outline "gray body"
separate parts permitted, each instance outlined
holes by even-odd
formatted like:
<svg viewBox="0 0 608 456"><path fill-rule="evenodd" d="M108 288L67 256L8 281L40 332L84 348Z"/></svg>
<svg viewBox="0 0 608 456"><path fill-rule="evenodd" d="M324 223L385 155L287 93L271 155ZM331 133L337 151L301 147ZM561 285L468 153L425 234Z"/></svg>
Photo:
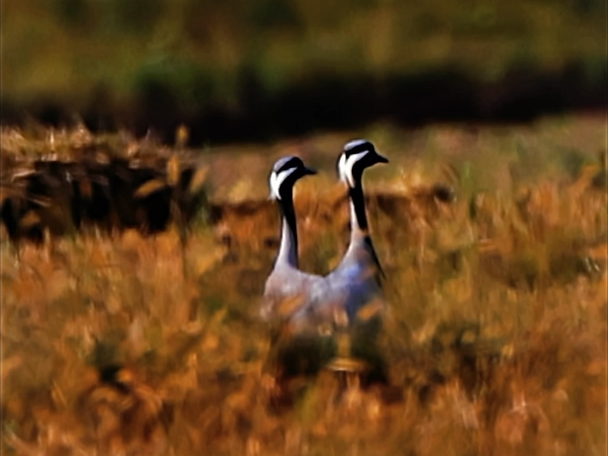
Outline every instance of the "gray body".
<svg viewBox="0 0 608 456"><path fill-rule="evenodd" d="M380 282L380 276L381 272L373 246L368 235L354 230L348 249L339 266L326 277L326 286L328 290L328 301L334 306L339 305L346 313L349 322L354 323L361 318L366 319L370 316L364 314L366 309L374 315L383 309L383 293Z"/></svg>
<svg viewBox="0 0 608 456"><path fill-rule="evenodd" d="M290 324L290 331L299 332L314 331L314 323L306 309L316 307L315 303L321 302L325 294L326 282L322 276L304 272L297 268L297 250L292 242L293 234L285 221L283 223L281 245L274 267L266 281L264 293L264 305L261 312L263 318L276 324Z"/></svg>
<svg viewBox="0 0 608 456"><path fill-rule="evenodd" d="M286 157L276 162L270 179L271 195L279 203L282 215L281 220L281 237L279 251L273 268L265 284L264 301L261 314L264 319L292 332L301 333L315 331L314 323L304 316L308 314L301 311L312 306L324 296L325 280L320 276L301 271L298 267L298 242L295 212L293 205L292 190L293 186L297 180L307 174L313 174L312 170L305 168L301 160L291 157Z"/></svg>
<svg viewBox="0 0 608 456"><path fill-rule="evenodd" d="M386 158L378 154L370 142L362 140L348 142L339 160L340 179L348 185L350 206L351 232L349 247L337 268L324 278L324 283L318 287L324 296L310 302L308 307L303 309L296 316L301 316L314 321L317 326L330 323L334 326L348 327L376 320L384 308L384 298L380 282L382 271L369 234L362 183L363 170L375 164L389 162Z"/></svg>
<svg viewBox="0 0 608 456"><path fill-rule="evenodd" d="M388 161L376 152L373 145L366 141L358 140L347 144L340 158L339 169L341 178L349 187L351 222L351 233L349 247L337 268L325 277L304 272L298 269L297 235L291 193L287 192L284 198L277 197L283 211L280 249L273 269L266 282L262 314L267 320L284 323L293 331L302 334L328 333L337 327L343 328L376 319L384 308L383 294L379 279L382 271L369 234L361 179L364 169L376 163ZM277 180L271 176L271 188ZM274 168L280 169L280 160Z"/></svg>

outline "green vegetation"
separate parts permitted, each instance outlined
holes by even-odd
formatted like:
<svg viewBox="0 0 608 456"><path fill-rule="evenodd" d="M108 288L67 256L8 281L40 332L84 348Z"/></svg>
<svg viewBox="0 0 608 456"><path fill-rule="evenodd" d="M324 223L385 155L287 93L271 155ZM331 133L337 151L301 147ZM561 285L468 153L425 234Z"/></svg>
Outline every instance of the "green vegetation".
<svg viewBox="0 0 608 456"><path fill-rule="evenodd" d="M65 0L38 1L24 0L2 2L2 97L6 106L33 108L47 100L80 114L92 110L100 117L110 115L129 125L130 113L151 110L150 103L158 102L179 116L173 122L186 121L199 112L220 108L235 117L276 96L325 77L339 86L423 74L456 74L477 84L502 81L509 73L554 73L571 69L579 84L601 88L605 79L605 3L598 0L525 1L497 2L440 0L413 2L382 0L282 1L274 0L217 2L190 0L148 0L144 2ZM362 83L360 91L370 84Z"/></svg>
<svg viewBox="0 0 608 456"><path fill-rule="evenodd" d="M298 183L295 199L301 227L303 268L323 273L334 265L345 247L347 212L343 189L332 172L336 154L352 133L334 133L261 146L210 148L198 158L209 169L207 185L215 216L194 226L183 243L175 227L154 236L143 236L132 228L110 236L90 231L68 238L50 237L38 248L28 242L13 246L2 233L2 391L2 454L106 454L329 455L333 454L430 455L602 454L606 452L607 311L607 217L605 119L592 117L547 118L527 126L433 126L406 131L382 123L355 134L368 137L391 159L391 166L371 170L366 178L373 239L387 275L386 291L390 306L381 343L389 366L390 385L351 389L338 399L339 384L331 372L278 385L264 368L269 350L267 330L256 318L263 283L277 249L278 214L266 197L268 167L278 155L297 153L324 172ZM49 153L51 144L4 131L1 158ZM434 183L453 186L457 197L452 203L439 201L431 189ZM53 143L60 158L78 135Z"/></svg>

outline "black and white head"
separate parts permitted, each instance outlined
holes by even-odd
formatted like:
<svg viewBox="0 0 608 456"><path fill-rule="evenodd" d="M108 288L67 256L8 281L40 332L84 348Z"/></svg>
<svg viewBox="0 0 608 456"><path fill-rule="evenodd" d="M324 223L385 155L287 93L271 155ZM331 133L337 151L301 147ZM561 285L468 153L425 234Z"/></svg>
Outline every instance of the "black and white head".
<svg viewBox="0 0 608 456"><path fill-rule="evenodd" d="M382 155L378 154L373 144L369 141L362 139L358 139L346 143L340 156L338 162L338 172L341 181L353 188L360 180L365 169L379 163L388 163L388 159Z"/></svg>
<svg viewBox="0 0 608 456"><path fill-rule="evenodd" d="M274 165L269 179L270 189L270 199L282 200L285 196L290 195L296 181L307 175L316 174L316 171L305 166L303 162L299 157L293 156L288 156L277 160Z"/></svg>

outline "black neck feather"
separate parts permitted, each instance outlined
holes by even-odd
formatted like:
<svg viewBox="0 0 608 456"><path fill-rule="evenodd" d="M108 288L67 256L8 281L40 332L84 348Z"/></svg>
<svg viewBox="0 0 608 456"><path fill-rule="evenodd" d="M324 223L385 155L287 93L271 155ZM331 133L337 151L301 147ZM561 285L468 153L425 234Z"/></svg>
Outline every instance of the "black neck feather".
<svg viewBox="0 0 608 456"><path fill-rule="evenodd" d="M366 214L365 201L363 191L362 184L360 180L355 182L355 186L349 188L349 196L353 205L355 212L358 228L365 232L368 228L368 223Z"/></svg>
<svg viewBox="0 0 608 456"><path fill-rule="evenodd" d="M293 194L292 190L287 190L281 193L281 197L278 201L282 217L282 223L287 225L291 234L292 242L296 252L298 251L298 240L296 218L295 210L293 200Z"/></svg>

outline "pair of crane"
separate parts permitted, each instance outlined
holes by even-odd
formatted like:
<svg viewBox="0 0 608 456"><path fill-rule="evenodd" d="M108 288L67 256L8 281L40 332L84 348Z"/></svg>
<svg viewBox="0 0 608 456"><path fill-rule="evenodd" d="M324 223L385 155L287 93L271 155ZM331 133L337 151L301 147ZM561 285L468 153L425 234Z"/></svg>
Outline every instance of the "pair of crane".
<svg viewBox="0 0 608 456"><path fill-rule="evenodd" d="M366 211L362 180L364 170L378 163L387 163L388 159L378 153L370 141L359 139L348 142L344 147L338 161L339 178L348 188L351 222L350 244L339 265L325 277L300 270L298 264L298 238L292 189L298 180L316 172L306 166L298 156L281 157L273 166L269 181L272 199L276 200L280 209L282 221L280 246L273 269L266 281L262 316L277 328L276 338L303 341L327 338L337 342L337 356L329 363L333 370L343 371L362 370L365 363L353 354L353 345L358 343L360 347L372 344L380 328L382 311L385 307L380 281L383 273L370 236Z"/></svg>

